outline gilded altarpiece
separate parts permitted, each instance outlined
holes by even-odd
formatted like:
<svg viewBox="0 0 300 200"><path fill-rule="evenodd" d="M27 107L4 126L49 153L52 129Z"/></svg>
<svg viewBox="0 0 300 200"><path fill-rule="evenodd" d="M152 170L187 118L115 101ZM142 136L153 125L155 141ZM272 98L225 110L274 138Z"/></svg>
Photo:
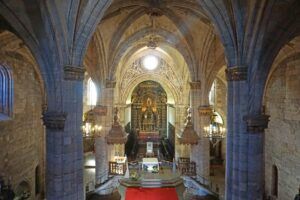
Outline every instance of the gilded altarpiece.
<svg viewBox="0 0 300 200"><path fill-rule="evenodd" d="M147 134L155 133L159 133L159 136L166 136L167 126L167 94L159 83L152 81L146 81L139 84L134 90L132 94L131 103L132 101L131 108L131 127L138 133L143 133Z"/></svg>

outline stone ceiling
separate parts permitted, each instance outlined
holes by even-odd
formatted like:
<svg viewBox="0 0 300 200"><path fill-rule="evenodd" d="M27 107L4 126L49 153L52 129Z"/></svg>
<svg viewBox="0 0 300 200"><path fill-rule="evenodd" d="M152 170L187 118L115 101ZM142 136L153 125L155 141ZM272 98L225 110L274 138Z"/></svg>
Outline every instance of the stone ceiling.
<svg viewBox="0 0 300 200"><path fill-rule="evenodd" d="M118 82L118 79L122 78L128 69L144 55L146 47L150 37L155 37L158 42L160 52L164 52L159 57L165 61L172 69L174 73L183 76L177 81L182 83L181 87L185 87L189 81L201 81L204 87L210 84L218 72L225 63L222 45L215 35L213 27L210 23L205 13L196 1L192 0L186 0L176 1L172 0L159 1L153 0L149 1L137 0L115 0L108 9L100 23L89 45L85 59L84 64L94 81L100 85L104 85L104 80L114 80Z"/></svg>

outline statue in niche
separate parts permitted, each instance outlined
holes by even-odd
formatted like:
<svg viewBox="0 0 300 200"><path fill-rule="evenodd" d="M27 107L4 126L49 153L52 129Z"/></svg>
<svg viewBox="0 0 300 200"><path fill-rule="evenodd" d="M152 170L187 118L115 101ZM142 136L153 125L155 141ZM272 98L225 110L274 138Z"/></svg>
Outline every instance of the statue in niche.
<svg viewBox="0 0 300 200"><path fill-rule="evenodd" d="M141 126L143 131L156 131L157 129L157 110L154 103L153 104L151 98L148 97L146 101L146 106L142 108L142 117L143 115L142 122L142 126Z"/></svg>

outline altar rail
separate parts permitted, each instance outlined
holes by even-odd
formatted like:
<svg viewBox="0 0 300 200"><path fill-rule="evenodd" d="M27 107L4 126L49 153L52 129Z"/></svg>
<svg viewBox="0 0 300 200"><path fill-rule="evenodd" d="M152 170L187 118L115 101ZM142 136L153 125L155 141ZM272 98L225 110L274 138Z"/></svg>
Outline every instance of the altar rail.
<svg viewBox="0 0 300 200"><path fill-rule="evenodd" d="M110 161L109 164L109 175L124 175L126 172L126 163L119 163Z"/></svg>
<svg viewBox="0 0 300 200"><path fill-rule="evenodd" d="M158 142L160 141L160 137L159 132L144 132L140 131L138 134L138 140L144 142L149 141L150 143L150 141L154 142Z"/></svg>
<svg viewBox="0 0 300 200"><path fill-rule="evenodd" d="M178 160L178 169L181 173L182 175L191 176L195 176L196 174L196 163L192 161L191 162L189 158L181 157Z"/></svg>

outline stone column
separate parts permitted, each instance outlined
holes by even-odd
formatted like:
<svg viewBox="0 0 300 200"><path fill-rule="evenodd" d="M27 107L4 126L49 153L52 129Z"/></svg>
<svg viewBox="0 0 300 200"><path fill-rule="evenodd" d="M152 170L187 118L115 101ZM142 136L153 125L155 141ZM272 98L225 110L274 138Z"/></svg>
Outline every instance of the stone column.
<svg viewBox="0 0 300 200"><path fill-rule="evenodd" d="M227 117L227 136L226 167L226 199L239 199L240 194L239 194L242 189L246 192L247 188L246 183L247 182L243 181L246 178L240 176L239 172L244 172L243 176L247 171L247 151L248 145L244 141L244 136L246 136L246 125L243 120L243 115L247 114L247 68L243 67L234 67L226 70L228 85L228 97L227 104L228 102ZM240 149L244 144L244 156L239 156ZM241 185L238 184L241 182Z"/></svg>
<svg viewBox="0 0 300 200"><path fill-rule="evenodd" d="M116 85L116 82L114 81L107 80L105 86L102 93L103 93L101 100L101 104L107 107L107 114L105 118L104 117L102 122L103 124L103 132L105 136L107 136L111 127L113 122L114 102L114 89ZM106 156L107 156L106 160L107 160L106 166L107 166L106 170L108 171L108 162L111 161L114 154L114 149L113 145L111 145L105 144L107 151Z"/></svg>
<svg viewBox="0 0 300 200"><path fill-rule="evenodd" d="M96 133L95 138L95 158L96 168L95 175L96 185L98 185L102 183L107 180L108 176L107 171L108 160L107 162L107 151L105 137L105 133L103 130L105 119L107 115L107 106L98 105L93 109L93 113L95 120L95 124L96 124L102 127L102 129Z"/></svg>
<svg viewBox="0 0 300 200"><path fill-rule="evenodd" d="M198 136L202 135L200 133L200 125L198 111L198 106L199 106L201 102L201 97L200 99L201 93L201 83L200 81L196 81L194 82L190 82L190 93L191 101L192 121L194 128L198 135ZM199 169L200 165L200 161L199 150L201 149L200 144L200 140L199 140L197 145L192 145L191 148L191 157L190 155L191 161L195 161L197 170L196 169L197 175L200 171Z"/></svg>
<svg viewBox="0 0 300 200"><path fill-rule="evenodd" d="M249 115L248 102L249 97L247 77L247 72L248 68L242 66L240 67L232 67L227 69L226 71L228 83L228 114L227 121L228 129L227 133L226 174L226 199L239 200L255 200L263 198L263 130L267 125L267 117L261 114L257 115ZM261 120L261 124L257 122Z"/></svg>
<svg viewBox="0 0 300 200"><path fill-rule="evenodd" d="M177 135L181 135L182 132L184 127L185 121L187 115L187 111L188 105L185 105L181 104L179 105L175 105L175 117L176 115L175 122L175 158L177 161L178 157L186 156L184 154L184 152L186 148L184 146L186 145L181 145L179 144Z"/></svg>
<svg viewBox="0 0 300 200"><path fill-rule="evenodd" d="M95 137L95 155L96 167L96 171L95 175L96 185L98 185L106 181L107 179L107 167L108 163L107 158L107 151L105 138L104 134L101 134L101 133Z"/></svg>
<svg viewBox="0 0 300 200"><path fill-rule="evenodd" d="M81 127L82 121L83 77L84 71L82 68L70 66L66 66L64 69L64 79L61 84L63 93L61 98L62 102L61 106L57 108L49 108L43 115L44 124L46 127L46 198L49 200L64 200L68 199L76 200L80 200L84 199L83 172L83 145Z"/></svg>
<svg viewBox="0 0 300 200"><path fill-rule="evenodd" d="M247 125L248 143L248 159L247 182L248 186L247 191L247 200L254 199L263 199L264 189L264 131L268 126L269 116L262 113L263 114L244 116L244 120L245 120Z"/></svg>
<svg viewBox="0 0 300 200"><path fill-rule="evenodd" d="M199 166L197 166L197 174L201 175L202 177L209 178L210 170L210 143L209 139L204 137L204 127L206 127L210 125L211 120L212 110L211 106L207 105L203 105L198 107L199 124L199 128L200 140L197 146L199 147L198 150L198 162Z"/></svg>

